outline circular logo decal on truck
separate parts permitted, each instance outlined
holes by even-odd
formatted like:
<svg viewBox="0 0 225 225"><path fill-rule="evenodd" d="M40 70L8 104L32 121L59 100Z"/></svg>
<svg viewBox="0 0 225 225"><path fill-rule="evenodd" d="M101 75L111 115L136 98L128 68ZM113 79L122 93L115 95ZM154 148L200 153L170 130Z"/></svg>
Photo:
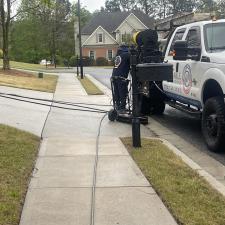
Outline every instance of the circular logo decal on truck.
<svg viewBox="0 0 225 225"><path fill-rule="evenodd" d="M192 86L192 74L190 65L187 64L184 68L182 76L182 82L183 90L185 94L189 94Z"/></svg>

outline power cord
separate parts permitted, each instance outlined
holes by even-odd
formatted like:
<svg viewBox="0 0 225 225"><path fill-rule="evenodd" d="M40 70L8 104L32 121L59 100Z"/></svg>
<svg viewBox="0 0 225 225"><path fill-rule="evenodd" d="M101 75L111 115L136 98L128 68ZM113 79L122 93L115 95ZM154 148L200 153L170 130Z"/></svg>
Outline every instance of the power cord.
<svg viewBox="0 0 225 225"><path fill-rule="evenodd" d="M71 108L59 106L53 105L53 103L62 104L64 103L56 103L58 102L48 100L49 103L51 103L50 105L48 104L32 101L29 100L19 99L16 97L1 95L0 93L0 97L9 99L18 101L22 102L31 103L33 104L45 106L62 109L74 111L90 112L101 113L107 113L108 111L95 108L93 108L82 106L76 105L72 105L70 106L75 106L79 108ZM35 100L41 101L42 100L34 99ZM82 109L79 109L80 108Z"/></svg>
<svg viewBox="0 0 225 225"><path fill-rule="evenodd" d="M101 119L99 124L97 136L96 141L96 153L94 167L93 181L92 185L92 189L91 204L91 218L90 225L94 225L95 223L95 212L96 196L96 191L97 175L97 170L99 158L99 143L101 132L101 130L102 124L107 114L107 112Z"/></svg>

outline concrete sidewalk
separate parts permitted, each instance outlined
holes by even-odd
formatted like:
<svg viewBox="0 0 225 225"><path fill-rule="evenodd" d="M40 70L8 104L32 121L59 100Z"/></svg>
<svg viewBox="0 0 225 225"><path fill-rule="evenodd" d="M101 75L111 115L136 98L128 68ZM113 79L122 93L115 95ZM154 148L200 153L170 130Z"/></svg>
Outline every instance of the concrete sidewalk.
<svg viewBox="0 0 225 225"><path fill-rule="evenodd" d="M0 97L0 123L14 127L25 131L30 132L38 136L41 136L42 129L44 125L46 118L50 108L45 106L28 103ZM0 93L14 94L18 95L31 97L35 98L52 100L53 94L51 93L35 91L9 87L0 86ZM39 102L38 100L34 102Z"/></svg>
<svg viewBox="0 0 225 225"><path fill-rule="evenodd" d="M93 183L94 167L96 148L96 139L99 123L103 115L88 112L70 111L52 108L51 112L45 128L43 140L32 179L30 184L22 214L20 225L90 225L91 217L92 187ZM95 206L95 225L176 225L175 221L153 189L134 162L118 137L131 136L131 125L109 122L107 118L103 122L102 130L100 139L99 160L97 171L97 184ZM55 100L104 104L108 104L110 99L106 96L87 96L77 79L72 74L62 75L59 77L59 81L55 95ZM148 129L142 128L143 136L150 136Z"/></svg>

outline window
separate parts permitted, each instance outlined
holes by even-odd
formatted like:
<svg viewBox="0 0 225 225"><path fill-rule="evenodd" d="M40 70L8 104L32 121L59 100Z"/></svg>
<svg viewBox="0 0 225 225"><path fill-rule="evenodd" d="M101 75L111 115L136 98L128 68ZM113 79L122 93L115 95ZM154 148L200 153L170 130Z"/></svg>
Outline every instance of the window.
<svg viewBox="0 0 225 225"><path fill-rule="evenodd" d="M108 58L108 60L112 60L113 58L113 51L112 50L108 50L107 52Z"/></svg>
<svg viewBox="0 0 225 225"><path fill-rule="evenodd" d="M102 34L98 34L98 41L99 43L103 43L103 34L101 33Z"/></svg>
<svg viewBox="0 0 225 225"><path fill-rule="evenodd" d="M169 55L172 55L173 53L175 41L179 40L183 40L182 39L186 30L184 27L183 29L179 29L176 33L173 39L169 53Z"/></svg>
<svg viewBox="0 0 225 225"><path fill-rule="evenodd" d="M90 59L94 60L95 58L95 51L91 50L90 53L89 57L90 55Z"/></svg>
<svg viewBox="0 0 225 225"><path fill-rule="evenodd" d="M188 47L200 47L201 45L201 41L200 28L198 27L192 27L189 31L187 36L186 39L188 43Z"/></svg>
<svg viewBox="0 0 225 225"><path fill-rule="evenodd" d="M225 23L217 23L215 24L208 24L204 26L204 32L205 46L207 51L209 52L213 52L224 51L225 49Z"/></svg>

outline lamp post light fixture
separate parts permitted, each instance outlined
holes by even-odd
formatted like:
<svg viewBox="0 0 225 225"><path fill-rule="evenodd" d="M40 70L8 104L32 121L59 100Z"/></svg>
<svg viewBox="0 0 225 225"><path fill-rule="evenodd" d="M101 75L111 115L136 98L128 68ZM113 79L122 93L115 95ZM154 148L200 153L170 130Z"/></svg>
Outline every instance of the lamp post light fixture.
<svg viewBox="0 0 225 225"><path fill-rule="evenodd" d="M82 51L82 47L81 32L81 11L80 4L80 0L78 0L78 14L79 30L79 46L80 54L80 58L79 62L80 66L81 79L83 79L84 74L83 73L83 62Z"/></svg>

